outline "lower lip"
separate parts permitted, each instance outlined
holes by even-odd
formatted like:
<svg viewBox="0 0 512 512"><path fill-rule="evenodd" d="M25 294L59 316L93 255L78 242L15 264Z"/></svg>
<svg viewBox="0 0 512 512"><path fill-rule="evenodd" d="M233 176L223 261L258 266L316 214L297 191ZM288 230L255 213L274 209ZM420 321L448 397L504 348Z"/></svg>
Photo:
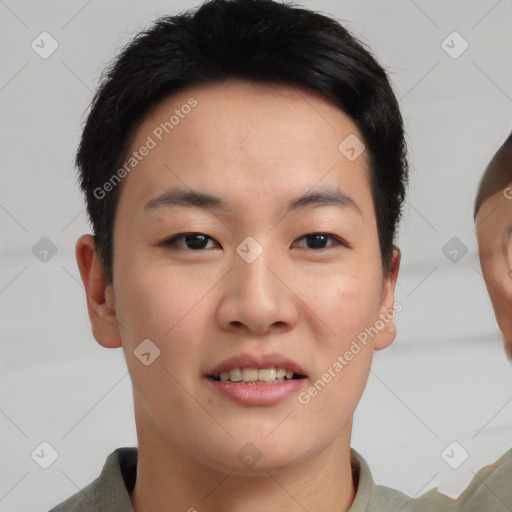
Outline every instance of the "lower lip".
<svg viewBox="0 0 512 512"><path fill-rule="evenodd" d="M306 378L298 379L291 379L283 382L272 384L258 384L252 385L235 383L230 381L218 381L209 377L205 377L208 382L219 392L238 403L249 405L273 405L299 392L304 385Z"/></svg>

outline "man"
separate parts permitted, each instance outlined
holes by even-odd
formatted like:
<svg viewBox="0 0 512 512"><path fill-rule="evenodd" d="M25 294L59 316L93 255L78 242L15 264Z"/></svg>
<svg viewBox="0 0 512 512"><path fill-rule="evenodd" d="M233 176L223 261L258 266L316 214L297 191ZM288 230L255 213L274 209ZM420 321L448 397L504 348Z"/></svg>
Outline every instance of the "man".
<svg viewBox="0 0 512 512"><path fill-rule="evenodd" d="M95 234L79 238L76 249L94 337L103 347L122 347L132 380L139 448L121 448L109 455L99 479L52 510L150 511L253 512L264 510L332 512L458 510L461 504L432 491L415 500L398 491L375 485L365 461L350 446L353 413L365 387L374 351L392 344L396 333L394 292L401 254L394 242L407 182L404 134L399 108L385 73L372 56L337 22L320 14L268 0L211 0L194 12L158 20L152 28L138 36L115 61L94 99L76 159ZM485 487L479 479L463 499L467 510L495 510L493 483Z"/></svg>
<svg viewBox="0 0 512 512"><path fill-rule="evenodd" d="M512 239L511 235L512 219L512 132L489 163L481 180L474 207L474 212L481 267L486 285L494 310L508 356L512 360Z"/></svg>

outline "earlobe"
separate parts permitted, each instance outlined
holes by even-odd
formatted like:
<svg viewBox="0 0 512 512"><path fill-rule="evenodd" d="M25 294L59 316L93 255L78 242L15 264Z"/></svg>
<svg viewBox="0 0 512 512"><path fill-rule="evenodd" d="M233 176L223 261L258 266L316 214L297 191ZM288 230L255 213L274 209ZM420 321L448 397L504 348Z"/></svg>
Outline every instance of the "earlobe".
<svg viewBox="0 0 512 512"><path fill-rule="evenodd" d="M401 257L401 253L399 248L395 246L392 255L389 274L384 280L382 300L379 319L383 325L379 325L380 329L374 340L374 350L380 350L386 348L396 339L396 328L395 317L398 310L395 309L395 289L400 265Z"/></svg>
<svg viewBox="0 0 512 512"><path fill-rule="evenodd" d="M93 235L87 234L81 236L76 243L75 253L77 262L86 294L87 305L93 336L99 344L107 348L116 348L122 345L120 334L117 322L113 289L111 285L106 285L105 277L96 250Z"/></svg>

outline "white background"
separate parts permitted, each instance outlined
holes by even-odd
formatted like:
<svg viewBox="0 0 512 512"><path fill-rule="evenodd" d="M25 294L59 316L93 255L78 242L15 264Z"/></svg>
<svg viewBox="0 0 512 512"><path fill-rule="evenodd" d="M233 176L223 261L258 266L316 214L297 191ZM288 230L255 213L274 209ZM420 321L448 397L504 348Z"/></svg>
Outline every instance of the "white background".
<svg viewBox="0 0 512 512"><path fill-rule="evenodd" d="M480 270L471 210L481 172L512 129L512 0L434 0L343 1L313 0L301 4L334 16L371 48L382 65L389 71L405 118L411 165L411 183L399 239L403 257L396 298L404 307L398 318L398 338L390 348L376 354L367 389L355 417L353 445L368 461L376 481L414 495L436 486L453 497L459 494L479 468L495 460L512 445L512 369L505 357ZM130 381L121 351L101 348L91 336L84 294L74 256L74 241L89 228L73 165L82 120L102 70L120 48L157 16L175 13L198 4L191 1L69 1L39 2L0 0L0 35L3 55L0 73L1 172L0 205L1 241L0 290L1 333L0 472L0 511L46 511L97 477L108 454L119 446L136 446ZM39 468L30 455L43 440L49 442L60 455L47 470ZM469 458L456 471L446 464L440 453L455 440L469 453ZM48 59L42 59L30 46L42 31L48 31L60 46ZM440 45L455 30L470 44L467 50L455 60ZM58 253L45 264L35 257L31 248L44 236L56 245ZM441 249L454 236L469 250L456 264L449 260Z"/></svg>

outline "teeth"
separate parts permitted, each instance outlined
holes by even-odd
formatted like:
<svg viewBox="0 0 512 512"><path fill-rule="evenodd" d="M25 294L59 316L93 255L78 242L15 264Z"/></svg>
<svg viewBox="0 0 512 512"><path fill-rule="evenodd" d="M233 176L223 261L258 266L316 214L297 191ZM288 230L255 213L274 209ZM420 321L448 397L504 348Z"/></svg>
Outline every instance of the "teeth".
<svg viewBox="0 0 512 512"><path fill-rule="evenodd" d="M254 382L258 380L259 375L259 371L258 369L250 368L244 368L242 371L243 381L248 382Z"/></svg>
<svg viewBox="0 0 512 512"><path fill-rule="evenodd" d="M266 382L271 383L276 381L283 382L285 377L290 380L295 373L291 370L287 370L284 368L278 368L272 367L270 368L261 369L249 368L235 368L230 371L225 371L221 373L219 377L221 381L226 381L230 380L233 382L256 383L264 383Z"/></svg>
<svg viewBox="0 0 512 512"><path fill-rule="evenodd" d="M238 382L243 380L242 373L242 371L239 368L233 369L229 372L223 372L226 373L229 375L229 379L234 382Z"/></svg>

